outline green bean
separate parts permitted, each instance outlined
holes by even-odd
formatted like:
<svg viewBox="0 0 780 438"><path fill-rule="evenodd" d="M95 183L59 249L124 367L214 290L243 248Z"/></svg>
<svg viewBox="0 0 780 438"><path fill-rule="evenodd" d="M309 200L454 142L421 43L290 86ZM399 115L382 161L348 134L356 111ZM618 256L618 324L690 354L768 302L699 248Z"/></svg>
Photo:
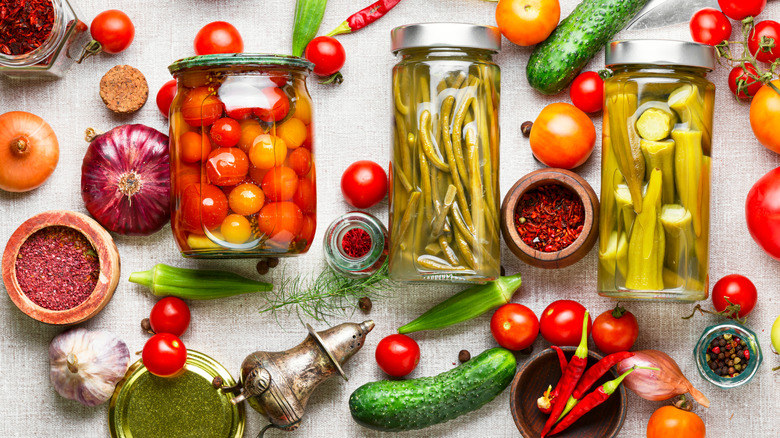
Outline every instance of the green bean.
<svg viewBox="0 0 780 438"><path fill-rule="evenodd" d="M405 123L404 122L403 116L396 112L396 123L397 135L398 149L400 150L401 160L401 170L408 179L411 174L411 157L405 140L407 139Z"/></svg>
<svg viewBox="0 0 780 438"><path fill-rule="evenodd" d="M438 241L440 247L443 253L444 257L450 264L455 265L459 265L460 263L458 258L454 251L451 247L447 239L443 236L439 236Z"/></svg>
<svg viewBox="0 0 780 438"><path fill-rule="evenodd" d="M496 197L493 190L493 172L492 165L491 144L492 140L488 132L487 121L490 120L495 122L492 100L492 96L487 66L481 65L480 70L483 77L482 82L484 90L484 97L477 103L480 107L480 111L475 114L479 131L479 138L483 154L483 171L485 195L487 207L487 215L493 218L497 217L497 206ZM488 225L492 231L496 232L495 225L492 220L488 220Z"/></svg>
<svg viewBox="0 0 780 438"><path fill-rule="evenodd" d="M465 223L462 217L462 213L457 203L454 203L450 211L450 215L453 219L455 226L456 230L460 232L469 244L476 247L476 239L475 237Z"/></svg>
<svg viewBox="0 0 780 438"><path fill-rule="evenodd" d="M413 191L410 196L408 204L399 224L398 233L394 238L399 244L401 250L406 250L405 240L407 236L407 231L412 219L412 211L416 209L421 193L418 191Z"/></svg>
<svg viewBox="0 0 780 438"><path fill-rule="evenodd" d="M397 78L393 82L394 101L397 111L404 115L409 115L409 106L405 104L402 100L400 89L401 87L400 83L402 78L406 75L398 72L395 76Z"/></svg>
<svg viewBox="0 0 780 438"><path fill-rule="evenodd" d="M438 242L430 242L430 243L426 245L425 250L428 254L433 255L437 255L442 252L442 248Z"/></svg>
<svg viewBox="0 0 780 438"><path fill-rule="evenodd" d="M475 269L477 268L475 258L473 253L470 248L468 243L457 229L454 233L456 245L463 256L465 260L468 265Z"/></svg>
<svg viewBox="0 0 780 438"><path fill-rule="evenodd" d="M458 203L462 212L464 221L469 228L473 225L470 213L468 210L468 204L463 186L459 177L457 167L455 163L454 153L449 130L449 115L454 99L452 96L448 96L443 102L441 111L442 117L442 127L445 149L452 181L456 188Z"/></svg>
<svg viewBox="0 0 780 438"><path fill-rule="evenodd" d="M401 183L404 188L405 188L407 192L412 192L413 188L407 177L398 168L395 168L394 171L397 178Z"/></svg>
<svg viewBox="0 0 780 438"><path fill-rule="evenodd" d="M466 271L468 268L461 266L455 266L432 259L432 257L428 256L421 256L417 258L417 263L424 268L429 270L440 271Z"/></svg>
<svg viewBox="0 0 780 438"><path fill-rule="evenodd" d="M423 110L420 116L420 121L419 125L420 129L420 137L423 151L432 164L437 168L446 171L450 171L449 166L440 159L431 140L430 135L431 113L427 110Z"/></svg>
<svg viewBox="0 0 780 438"><path fill-rule="evenodd" d="M433 237L437 237L441 234L444 227L446 218L449 213L455 199L456 194L456 190L454 186L450 184L446 193L443 205L439 210L433 222L432 229L432 233Z"/></svg>
<svg viewBox="0 0 780 438"><path fill-rule="evenodd" d="M471 175L469 179L470 184L473 230L481 230L483 225L484 209L484 200L482 190L482 182L480 174L478 150L476 138L477 135L474 128L470 128L466 130L465 138L468 154Z"/></svg>
<svg viewBox="0 0 780 438"><path fill-rule="evenodd" d="M454 155L459 174L463 180L468 179L468 171L465 164L464 155L461 141L463 124L467 110L473 102L475 98L472 94L463 102L457 110L453 121L452 134L452 139Z"/></svg>
<svg viewBox="0 0 780 438"><path fill-rule="evenodd" d="M425 217L431 218L434 215L432 210L433 206L431 189L430 170L425 154L421 151L418 152L420 172L420 185L422 192L422 200L425 207Z"/></svg>
<svg viewBox="0 0 780 438"><path fill-rule="evenodd" d="M430 101L430 93L428 81L425 76L421 75L419 78L419 89L421 96L420 102L426 103Z"/></svg>

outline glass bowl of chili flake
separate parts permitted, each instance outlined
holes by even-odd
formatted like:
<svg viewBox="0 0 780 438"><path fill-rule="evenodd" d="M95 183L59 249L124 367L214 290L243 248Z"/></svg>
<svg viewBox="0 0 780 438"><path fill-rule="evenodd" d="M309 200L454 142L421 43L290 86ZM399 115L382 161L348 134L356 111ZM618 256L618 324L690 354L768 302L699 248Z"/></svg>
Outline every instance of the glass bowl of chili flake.
<svg viewBox="0 0 780 438"><path fill-rule="evenodd" d="M592 187L579 175L564 169L551 168L534 171L521 178L509 191L503 201L501 212L501 226L504 239L510 250L520 259L533 266L548 269L562 268L575 263L584 257L593 247L597 238L599 201Z"/></svg>
<svg viewBox="0 0 780 438"><path fill-rule="evenodd" d="M730 321L708 327L701 336L694 350L694 355L699 373L706 380L721 388L726 389L738 387L747 383L753 379L762 361L762 352L756 334L752 331L738 323Z"/></svg>

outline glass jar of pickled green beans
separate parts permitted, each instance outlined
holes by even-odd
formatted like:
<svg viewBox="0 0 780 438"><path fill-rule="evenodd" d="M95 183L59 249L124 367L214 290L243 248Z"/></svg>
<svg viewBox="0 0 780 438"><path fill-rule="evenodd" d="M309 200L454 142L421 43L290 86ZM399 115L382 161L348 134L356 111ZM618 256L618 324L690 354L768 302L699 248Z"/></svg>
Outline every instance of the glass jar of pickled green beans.
<svg viewBox="0 0 780 438"><path fill-rule="evenodd" d="M394 143L391 168L389 275L396 281L485 282L497 278L500 270L499 185L499 122L500 70L491 57L500 50L501 35L497 28L455 23L428 23L397 27L392 32L392 51L401 58L393 70Z"/></svg>
<svg viewBox="0 0 780 438"><path fill-rule="evenodd" d="M605 81L605 101L604 105L598 285L600 294L622 300L633 299L689 302L705 299L708 295L708 277L712 128L715 86L706 79L706 74L713 69L716 57L714 47L689 42L662 40L613 41L606 49L606 64L615 74Z"/></svg>

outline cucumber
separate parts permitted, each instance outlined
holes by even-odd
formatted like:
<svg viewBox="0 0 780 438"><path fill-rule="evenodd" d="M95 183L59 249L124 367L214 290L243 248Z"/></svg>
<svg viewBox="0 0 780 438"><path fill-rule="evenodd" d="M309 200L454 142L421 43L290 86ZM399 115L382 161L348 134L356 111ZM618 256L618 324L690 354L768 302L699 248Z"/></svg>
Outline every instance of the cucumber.
<svg viewBox="0 0 780 438"><path fill-rule="evenodd" d="M567 18L563 20L547 39L535 47L527 66L527 77L531 86L542 93L550 95L558 93L568 86L598 51L602 49L608 41L632 19L648 0L583 0Z"/></svg>
<svg viewBox="0 0 780 438"><path fill-rule="evenodd" d="M516 359L510 351L502 348L495 348L486 351L455 368L436 376L396 381L381 381L368 383L355 390L350 397L349 404L353 419L362 426L381 431L404 431L424 428L453 419L463 414L476 410L496 397L511 383L516 369Z"/></svg>

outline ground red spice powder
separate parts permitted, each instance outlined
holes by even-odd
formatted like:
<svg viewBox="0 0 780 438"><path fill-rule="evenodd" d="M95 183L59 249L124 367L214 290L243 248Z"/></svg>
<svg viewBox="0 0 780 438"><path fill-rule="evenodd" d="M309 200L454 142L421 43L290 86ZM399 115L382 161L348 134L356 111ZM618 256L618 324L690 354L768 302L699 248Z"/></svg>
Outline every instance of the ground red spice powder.
<svg viewBox="0 0 780 438"><path fill-rule="evenodd" d="M562 250L572 244L578 237L582 231L584 222L584 207L577 195L568 189L556 184L550 184L537 187L524 193L518 203L515 213L515 226L524 243L536 250L544 252L554 252Z"/></svg>
<svg viewBox="0 0 780 438"><path fill-rule="evenodd" d="M52 0L0 0L0 52L7 55L20 55L28 53L36 49L42 45L52 31L54 20L54 13Z"/></svg>
<svg viewBox="0 0 780 438"><path fill-rule="evenodd" d="M29 236L21 246L15 264L17 281L25 295L36 304L50 310L67 310L73 308L86 301L96 286L100 270L99 258L89 240L77 230L62 226L50 226L40 230Z"/></svg>
<svg viewBox="0 0 780 438"><path fill-rule="evenodd" d="M361 228L356 227L351 229L343 236L341 244L343 250L346 255L351 258L360 258L366 255L370 250L372 246L372 239L368 232L367 232Z"/></svg>

